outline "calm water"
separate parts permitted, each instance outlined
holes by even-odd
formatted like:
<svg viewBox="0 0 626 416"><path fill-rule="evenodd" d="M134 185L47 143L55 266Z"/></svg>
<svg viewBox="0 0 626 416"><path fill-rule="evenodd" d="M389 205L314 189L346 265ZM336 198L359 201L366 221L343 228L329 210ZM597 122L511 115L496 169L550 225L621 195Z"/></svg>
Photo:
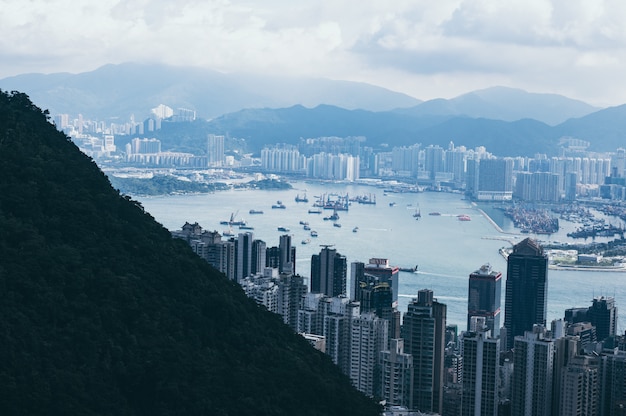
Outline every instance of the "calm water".
<svg viewBox="0 0 626 416"><path fill-rule="evenodd" d="M289 227L297 252L297 273L309 277L311 255L320 251L320 244L334 245L339 253L346 256L349 263L355 261L367 262L372 257L388 258L393 265L408 267L419 265L419 273L400 272L399 310L405 312L408 304L421 288L433 289L436 299L448 305L448 323L459 325L459 330L465 330L468 276L483 264L490 263L494 270L503 271L503 293L506 271L506 262L498 253L499 248L509 246L527 236L518 234L508 219L497 217L498 213L489 206L482 207L500 223L504 233L500 232L468 201L462 199L461 195L442 193L397 194L393 193L384 194L382 189L362 185L324 184L298 182L293 184L295 189L284 191L268 191L246 190L219 192L214 194L153 197L136 197L154 218L170 230L180 229L185 222L198 222L204 229L222 232L229 227L219 224L235 213L237 219L245 219L253 228L254 237L265 241L269 247L278 245L279 236L285 233L277 230L278 226ZM548 321L563 317L565 308L590 306L592 297L600 295L615 296L618 309L626 298L626 273L607 272L556 271L549 270ZM330 193L356 195L375 195L377 205L351 204L349 212L339 211L341 228L334 227L332 221L324 221L323 217L333 212L325 209L322 214L308 214L316 196ZM562 222L563 229L548 238L553 241L573 241L565 235L577 225ZM313 239L300 223L305 220L320 235ZM296 203L294 199L306 191L310 203ZM278 199L286 205L286 209L271 209ZM458 214L468 214L472 221L458 221ZM265 211L260 215L249 215L251 209ZM421 219L416 221L413 216L417 209L421 212ZM441 216L429 216L429 212L440 212ZM310 244L302 245L301 240L311 239ZM619 330L623 331L625 326L620 319ZM235 233L247 231L233 227Z"/></svg>

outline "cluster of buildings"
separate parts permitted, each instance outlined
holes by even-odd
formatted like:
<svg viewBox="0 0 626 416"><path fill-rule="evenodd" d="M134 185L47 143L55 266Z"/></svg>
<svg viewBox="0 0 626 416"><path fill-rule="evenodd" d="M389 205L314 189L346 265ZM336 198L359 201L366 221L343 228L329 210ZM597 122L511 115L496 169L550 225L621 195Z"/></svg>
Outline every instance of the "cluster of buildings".
<svg viewBox="0 0 626 416"><path fill-rule="evenodd" d="M325 246L311 258L310 286L295 271L296 254L289 235L281 235L278 246L271 248L248 232L224 240L218 232L205 231L197 224L186 223L174 236L185 239L197 254L241 285L246 294L271 311L282 316L284 322L307 339L316 348L326 353L363 393L382 401L393 414L483 415L595 415L623 415L626 404L626 340L617 334L617 308L613 297L595 297L590 306L568 309L561 319L546 323L548 268L548 258L536 241L528 238L515 245L507 260L503 325L501 321L501 299L503 275L486 264L468 275L467 329L462 331L446 322L447 305L438 301L431 289L420 290L403 315L397 310L399 268L391 265L387 259L373 258L367 263L349 261L331 246Z"/></svg>

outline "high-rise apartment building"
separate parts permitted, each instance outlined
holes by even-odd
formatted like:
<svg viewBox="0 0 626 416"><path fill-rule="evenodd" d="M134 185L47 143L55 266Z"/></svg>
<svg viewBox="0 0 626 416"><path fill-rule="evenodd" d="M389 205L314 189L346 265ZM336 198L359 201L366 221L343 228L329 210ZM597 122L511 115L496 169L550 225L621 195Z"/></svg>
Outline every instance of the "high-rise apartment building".
<svg viewBox="0 0 626 416"><path fill-rule="evenodd" d="M523 335L525 331L532 331L534 324L546 325L547 294L548 282L548 259L542 248L535 240L527 238L514 246L512 253L508 255L505 306L506 349L513 348L513 341L516 336Z"/></svg>
<svg viewBox="0 0 626 416"><path fill-rule="evenodd" d="M295 254L296 250L294 246L292 246L292 239L290 235L286 234L280 236L279 243L279 257L278 268L280 273L295 273L296 267L295 263L296 259Z"/></svg>
<svg viewBox="0 0 626 416"><path fill-rule="evenodd" d="M209 134L207 138L207 149L208 163L207 161L209 167L220 167L224 165L225 154L224 145L224 135L219 135Z"/></svg>
<svg viewBox="0 0 626 416"><path fill-rule="evenodd" d="M499 339L492 338L489 330L484 327L474 332L466 332L463 336L463 387L462 416L498 416L499 364Z"/></svg>
<svg viewBox="0 0 626 416"><path fill-rule="evenodd" d="M479 200L509 200L512 198L513 184L513 160L509 158L486 158L480 160L478 167L478 189L474 196Z"/></svg>
<svg viewBox="0 0 626 416"><path fill-rule="evenodd" d="M532 331L525 331L524 335L516 336L514 346L514 355L513 376L511 390L511 416L550 416L552 405L552 389L554 354L554 340L545 338L546 329L542 326L537 324Z"/></svg>
<svg viewBox="0 0 626 416"><path fill-rule="evenodd" d="M250 231L245 233L239 233L239 234L236 240L235 249L235 280L239 282L252 274L252 257L253 235Z"/></svg>
<svg viewBox="0 0 626 416"><path fill-rule="evenodd" d="M486 324L491 334L495 338L499 337L500 325L501 299L501 272L493 271L490 264L485 264L477 270L470 274L468 286L468 301L467 324L467 330L470 331L470 323L472 317L484 317Z"/></svg>
<svg viewBox="0 0 626 416"><path fill-rule="evenodd" d="M553 399L559 401L559 414L554 416L600 416L600 392L599 357L578 356L572 358L561 374L561 383L559 391L559 396Z"/></svg>
<svg viewBox="0 0 626 416"><path fill-rule="evenodd" d="M434 298L431 290L424 289L418 292L418 297L409 304L403 319L402 334L405 341L406 351L413 356L414 371L413 384L413 408L420 411L440 413L442 408L444 372L444 358L446 315L447 308L445 304L440 303Z"/></svg>
<svg viewBox="0 0 626 416"><path fill-rule="evenodd" d="M412 355L404 352L404 339L395 338L390 340L390 346L389 350L385 350L380 353L381 381L381 399L386 401L387 404L395 406L402 406L409 409L413 408L412 392L413 380L413 359Z"/></svg>
<svg viewBox="0 0 626 416"><path fill-rule="evenodd" d="M353 318L351 324L350 347L350 367L349 376L354 386L360 391L370 397L379 397L381 391L380 376L380 367L379 356L382 350L386 350L388 342L388 328L389 322L385 319L380 318L373 313L365 313Z"/></svg>
<svg viewBox="0 0 626 416"><path fill-rule="evenodd" d="M315 293L322 293L332 297L346 295L347 277L347 262L346 257L339 254L336 250L329 247L324 247L319 254L312 255L311 262L311 291Z"/></svg>

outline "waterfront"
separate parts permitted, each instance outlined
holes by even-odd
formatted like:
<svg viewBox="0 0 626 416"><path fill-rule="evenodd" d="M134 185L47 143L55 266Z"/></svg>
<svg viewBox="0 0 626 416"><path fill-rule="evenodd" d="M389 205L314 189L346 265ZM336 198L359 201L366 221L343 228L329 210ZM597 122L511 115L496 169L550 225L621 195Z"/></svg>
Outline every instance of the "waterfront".
<svg viewBox="0 0 626 416"><path fill-rule="evenodd" d="M458 194L429 192L421 193L384 193L382 189L363 185L310 183L296 182L293 190L232 190L211 194L150 197L135 197L155 219L171 230L178 229L186 222L198 222L204 229L222 232L229 227L219 224L236 212L236 219L246 219L255 237L265 241L269 247L277 245L281 232L278 227L288 227L297 251L297 272L308 278L310 274L310 259L312 254L318 253L322 244L334 245L339 253L346 256L349 263L355 261L367 262L372 257L388 257L393 265L409 268L419 264L419 273L400 272L399 309L404 313L410 301L421 288L429 288L440 301L448 305L448 323L459 325L460 331L465 329L468 275L486 262L503 273L502 296L502 309L504 313L504 291L506 263L497 251L531 235L520 234L500 211L487 204L479 206L502 228L501 232L473 205ZM550 270L548 296L548 321L562 317L566 308L577 306L590 306L593 295L615 296L618 309L626 297L626 274L594 271ZM351 197L375 194L377 205L370 205L353 203L348 211L339 211L341 228L333 227L333 222L322 219L332 214L332 210L325 210L320 214L308 214L316 197L325 194L347 195ZM548 237L552 241L573 242L566 233L576 228L576 224L562 221L559 232ZM308 221L311 229L317 231L319 236L311 238L299 221ZM295 203L295 196L306 192L309 203ZM461 214L469 215L472 221L460 221L456 218ZM272 209L278 200L285 204L285 209ZM264 214L250 215L250 209L263 210ZM233 227L233 233L249 231ZM413 215L418 211L422 217L417 221ZM625 325L621 319L618 326L622 332ZM301 240L311 239L310 244L302 245ZM442 215L427 215L435 211ZM545 240L548 236L537 236Z"/></svg>

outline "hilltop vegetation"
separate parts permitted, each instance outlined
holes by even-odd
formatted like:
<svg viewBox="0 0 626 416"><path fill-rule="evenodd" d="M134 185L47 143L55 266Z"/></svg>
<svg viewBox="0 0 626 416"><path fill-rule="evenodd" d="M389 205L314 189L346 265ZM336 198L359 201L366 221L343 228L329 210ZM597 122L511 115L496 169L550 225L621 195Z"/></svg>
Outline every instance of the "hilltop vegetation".
<svg viewBox="0 0 626 416"><path fill-rule="evenodd" d="M0 365L0 414L164 415L378 415L379 406L355 390L327 356L312 349L304 339L292 332L280 319L246 298L241 289L192 253L186 243L176 240L136 202L114 190L103 173L47 120L47 116L22 93L0 93Z"/></svg>

